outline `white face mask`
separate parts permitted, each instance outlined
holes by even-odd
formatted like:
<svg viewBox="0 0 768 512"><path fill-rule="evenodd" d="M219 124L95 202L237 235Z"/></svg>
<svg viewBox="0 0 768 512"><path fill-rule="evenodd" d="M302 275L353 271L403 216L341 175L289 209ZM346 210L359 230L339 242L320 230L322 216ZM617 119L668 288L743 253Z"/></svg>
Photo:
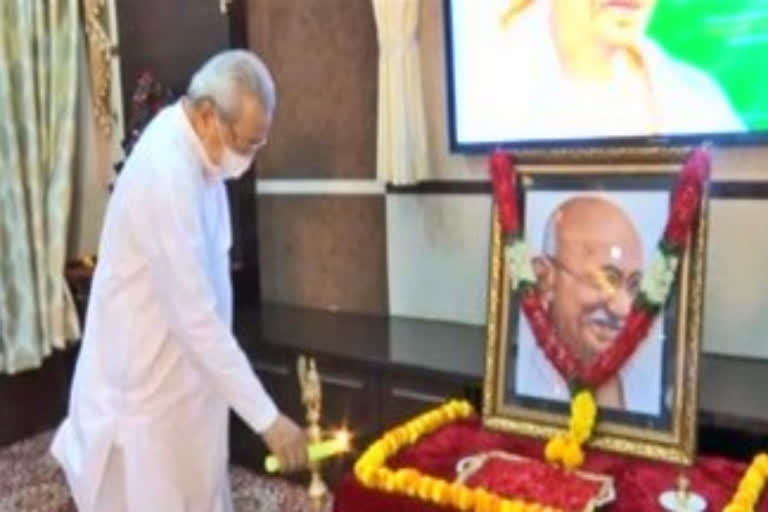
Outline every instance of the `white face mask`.
<svg viewBox="0 0 768 512"><path fill-rule="evenodd" d="M219 168L225 179L238 179L249 169L254 158L255 154L247 156L239 154L233 150L224 143L224 139L220 122L217 119L217 125L219 132L220 140L222 141L223 151Z"/></svg>

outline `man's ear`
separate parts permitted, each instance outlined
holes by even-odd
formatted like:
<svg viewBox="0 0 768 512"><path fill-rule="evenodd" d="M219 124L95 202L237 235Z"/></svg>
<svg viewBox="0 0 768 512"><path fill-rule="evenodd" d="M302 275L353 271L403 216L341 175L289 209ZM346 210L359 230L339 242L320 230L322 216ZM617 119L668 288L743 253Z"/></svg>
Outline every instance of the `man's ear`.
<svg viewBox="0 0 768 512"><path fill-rule="evenodd" d="M554 295L555 268L553 263L547 256L538 256L533 259L533 267L537 282L537 290L544 304L548 305L552 299Z"/></svg>
<svg viewBox="0 0 768 512"><path fill-rule="evenodd" d="M200 115L206 119L210 118L216 115L216 105L213 100L207 97L205 97L196 101L195 106Z"/></svg>

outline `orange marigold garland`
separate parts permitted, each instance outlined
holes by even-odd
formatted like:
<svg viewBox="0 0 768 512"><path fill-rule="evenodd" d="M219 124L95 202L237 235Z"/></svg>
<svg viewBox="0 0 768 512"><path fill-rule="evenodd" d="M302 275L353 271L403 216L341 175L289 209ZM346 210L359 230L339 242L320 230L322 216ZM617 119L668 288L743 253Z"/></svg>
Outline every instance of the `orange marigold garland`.
<svg viewBox="0 0 768 512"><path fill-rule="evenodd" d="M558 509L499 496L481 488L474 488L426 475L413 468L390 469L386 465L387 460L403 448L414 443L423 436L457 420L468 418L474 415L473 407L466 401L449 401L444 405L421 415L406 423L389 431L371 445L356 462L354 472L359 482L366 487L387 493L404 495L443 506L451 506L463 511L486 512L563 512Z"/></svg>
<svg viewBox="0 0 768 512"><path fill-rule="evenodd" d="M768 454L762 453L756 456L742 478L736 492L727 506L725 507L723 512L753 512L760 499L768 477Z"/></svg>

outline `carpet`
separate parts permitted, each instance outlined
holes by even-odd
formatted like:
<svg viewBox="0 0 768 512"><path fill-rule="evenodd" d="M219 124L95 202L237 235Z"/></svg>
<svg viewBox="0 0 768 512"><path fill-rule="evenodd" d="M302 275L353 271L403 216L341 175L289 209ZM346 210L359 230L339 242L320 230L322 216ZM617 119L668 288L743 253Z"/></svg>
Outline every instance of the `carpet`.
<svg viewBox="0 0 768 512"><path fill-rule="evenodd" d="M53 432L46 432L0 449L0 512L76 512L63 475L58 465L48 452ZM299 512L311 510L310 502L304 488L280 479L263 477L243 468L234 466L230 472L230 476L236 512Z"/></svg>

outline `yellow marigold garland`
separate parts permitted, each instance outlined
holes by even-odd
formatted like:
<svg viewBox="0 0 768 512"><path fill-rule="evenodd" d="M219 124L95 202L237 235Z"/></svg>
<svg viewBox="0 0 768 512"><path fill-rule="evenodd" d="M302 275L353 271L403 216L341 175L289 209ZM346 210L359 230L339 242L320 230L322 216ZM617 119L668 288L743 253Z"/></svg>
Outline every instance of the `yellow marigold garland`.
<svg viewBox="0 0 768 512"><path fill-rule="evenodd" d="M753 512L761 497L768 475L768 454L762 453L756 456L742 478L736 492L729 503L725 508L723 512Z"/></svg>
<svg viewBox="0 0 768 512"><path fill-rule="evenodd" d="M555 435L550 439L545 448L545 457L549 462L560 463L568 469L575 469L582 465L585 457L581 446L591 437L597 414L597 407L592 392L588 390L581 390L572 397L571 404L571 415L569 421L569 428L567 432Z"/></svg>
<svg viewBox="0 0 768 512"><path fill-rule="evenodd" d="M404 495L443 506L452 506L461 511L486 512L563 512L558 509L499 496L481 488L471 488L462 484L448 481L426 475L413 468L405 468L393 470L386 467L387 460L403 448L414 443L423 436L456 420L468 418L474 414L473 408L468 402L453 400L410 421L389 431L371 445L356 462L354 472L358 480L363 486L387 493Z"/></svg>
<svg viewBox="0 0 768 512"><path fill-rule="evenodd" d="M563 512L558 509L498 496L480 488L474 488L425 475L412 468L402 468L394 471L386 467L386 461L404 447L414 443L423 436L453 421L469 417L474 413L470 404L464 401L450 401L444 405L426 413L388 432L370 446L355 464L354 471L358 480L366 487L380 491L412 497L443 506L452 506L462 511L487 512ZM597 409L592 392L583 389L575 395L571 402L571 415L568 432L554 436L547 444L544 455L551 462L559 462L571 469L580 466L584 459L582 444L590 438L597 414ZM753 512L761 497L768 477L768 454L762 453L756 456L742 478L734 495L722 512Z"/></svg>

